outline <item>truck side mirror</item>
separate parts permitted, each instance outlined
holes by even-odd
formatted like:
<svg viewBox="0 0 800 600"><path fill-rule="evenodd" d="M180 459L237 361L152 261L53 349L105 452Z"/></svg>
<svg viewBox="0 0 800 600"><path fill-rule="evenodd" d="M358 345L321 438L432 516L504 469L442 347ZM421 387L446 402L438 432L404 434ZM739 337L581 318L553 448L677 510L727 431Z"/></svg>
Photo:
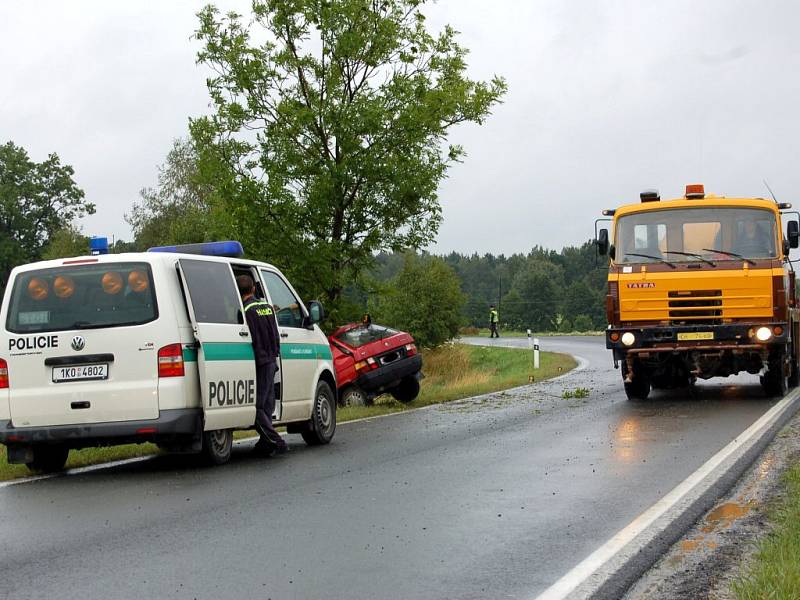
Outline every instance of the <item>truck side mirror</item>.
<svg viewBox="0 0 800 600"><path fill-rule="evenodd" d="M800 224L796 221L789 221L787 224L787 237L789 244L789 248L798 248L800 245Z"/></svg>
<svg viewBox="0 0 800 600"><path fill-rule="evenodd" d="M608 229L600 229L598 233L598 238L596 241L599 255L603 256L608 254L609 248L609 244Z"/></svg>

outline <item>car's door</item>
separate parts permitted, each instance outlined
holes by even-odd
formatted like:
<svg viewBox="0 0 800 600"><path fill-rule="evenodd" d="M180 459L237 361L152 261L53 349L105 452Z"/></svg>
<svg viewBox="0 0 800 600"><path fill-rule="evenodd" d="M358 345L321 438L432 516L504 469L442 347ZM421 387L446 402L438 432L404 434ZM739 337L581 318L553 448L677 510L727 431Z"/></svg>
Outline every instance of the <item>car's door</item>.
<svg viewBox="0 0 800 600"><path fill-rule="evenodd" d="M178 262L195 337L199 345L198 361L205 431L250 426L255 422L256 387L254 354L248 328L243 319L243 309L230 265L223 262L181 258Z"/></svg>
<svg viewBox="0 0 800 600"><path fill-rule="evenodd" d="M306 328L305 309L282 276L274 271L262 268L260 274L269 295L270 301L274 308L281 340L282 378L283 401L285 410L292 412L286 405L295 402L311 400L313 396L314 376L316 372L319 340L315 330Z"/></svg>

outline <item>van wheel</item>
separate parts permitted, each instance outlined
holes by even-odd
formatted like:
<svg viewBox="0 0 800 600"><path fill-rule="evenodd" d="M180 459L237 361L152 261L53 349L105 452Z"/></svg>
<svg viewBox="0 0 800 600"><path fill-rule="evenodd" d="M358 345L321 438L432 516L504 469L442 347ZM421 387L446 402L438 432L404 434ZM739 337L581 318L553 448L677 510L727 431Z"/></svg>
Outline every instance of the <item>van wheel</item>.
<svg viewBox="0 0 800 600"><path fill-rule="evenodd" d="M216 465L220 465L226 463L230 458L232 449L233 435L232 430L214 430L203 432L203 441L202 445L204 458L211 464Z"/></svg>
<svg viewBox="0 0 800 600"><path fill-rule="evenodd" d="M61 471L64 467L68 458L69 450L66 446L58 445L41 445L32 447L33 461L26 463L27 467L32 471L47 473L51 473Z"/></svg>
<svg viewBox="0 0 800 600"><path fill-rule="evenodd" d="M420 389L420 384L417 378L413 376L407 376L402 379L398 385L390 390L391 395L397 400L403 403L410 403L418 397Z"/></svg>
<svg viewBox="0 0 800 600"><path fill-rule="evenodd" d="M351 406L365 406L371 403L362 389L355 385L350 385L343 390L340 395L340 404L342 407Z"/></svg>
<svg viewBox="0 0 800 600"><path fill-rule="evenodd" d="M330 442L334 435L336 427L336 404L333 393L329 385L324 381L318 381L311 418L307 423L306 429L301 434L306 443L311 446L326 444Z"/></svg>

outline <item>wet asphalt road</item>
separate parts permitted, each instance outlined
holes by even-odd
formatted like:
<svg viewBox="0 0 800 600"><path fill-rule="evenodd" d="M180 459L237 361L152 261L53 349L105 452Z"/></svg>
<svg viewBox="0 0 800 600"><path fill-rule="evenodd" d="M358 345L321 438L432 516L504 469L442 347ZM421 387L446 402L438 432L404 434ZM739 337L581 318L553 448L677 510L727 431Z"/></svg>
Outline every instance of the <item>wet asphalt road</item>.
<svg viewBox="0 0 800 600"><path fill-rule="evenodd" d="M293 452L287 457L259 460L240 448L229 465L221 468L198 468L175 456L110 469L0 488L0 598L271 598L276 600L314 598L533 598L671 489L767 410L775 402L764 398L754 376L700 385L697 399L683 392L658 392L645 402L628 403L601 338L542 338L542 349L569 352L588 360L588 366L557 381L382 419L341 425L331 446L307 449L299 436L288 436ZM588 399L561 400L563 389L591 388Z"/></svg>

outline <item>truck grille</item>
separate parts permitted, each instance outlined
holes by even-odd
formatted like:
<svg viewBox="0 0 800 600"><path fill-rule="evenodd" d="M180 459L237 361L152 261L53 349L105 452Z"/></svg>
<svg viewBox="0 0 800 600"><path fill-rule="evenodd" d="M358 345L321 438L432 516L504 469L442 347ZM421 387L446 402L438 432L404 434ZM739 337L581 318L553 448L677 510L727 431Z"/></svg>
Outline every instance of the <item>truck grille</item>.
<svg viewBox="0 0 800 600"><path fill-rule="evenodd" d="M669 315L673 325L692 324L718 324L722 322L722 290L680 290L668 292L668 298Z"/></svg>

